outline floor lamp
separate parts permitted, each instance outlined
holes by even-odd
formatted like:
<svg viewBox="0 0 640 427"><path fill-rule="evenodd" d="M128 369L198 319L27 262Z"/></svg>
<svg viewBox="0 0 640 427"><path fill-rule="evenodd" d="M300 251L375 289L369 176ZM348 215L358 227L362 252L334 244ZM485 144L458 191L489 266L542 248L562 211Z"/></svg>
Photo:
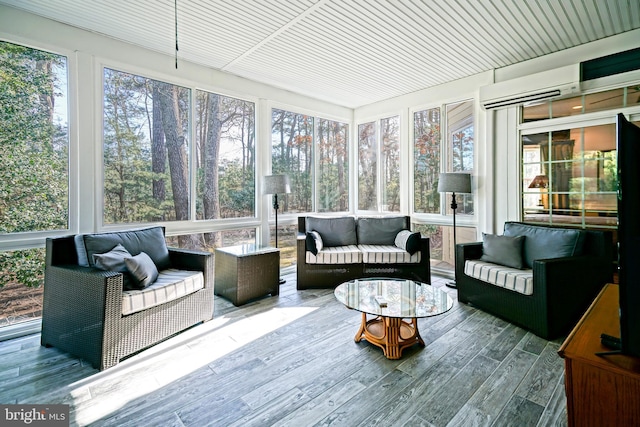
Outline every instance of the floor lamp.
<svg viewBox="0 0 640 427"><path fill-rule="evenodd" d="M455 288L457 276L456 269L456 209L457 211L456 193L471 193L471 175L466 173L442 173L439 175L438 192L443 193L452 192L452 197L451 208L453 211L453 221L454 251L454 281L446 284L449 287Z"/></svg>
<svg viewBox="0 0 640 427"><path fill-rule="evenodd" d="M278 212L279 208L278 199L278 194L284 194L291 193L289 175L282 175L272 175L264 177L264 195L273 194L273 207L275 211L275 247L278 248ZM278 283L282 284L286 282L284 279L280 278Z"/></svg>

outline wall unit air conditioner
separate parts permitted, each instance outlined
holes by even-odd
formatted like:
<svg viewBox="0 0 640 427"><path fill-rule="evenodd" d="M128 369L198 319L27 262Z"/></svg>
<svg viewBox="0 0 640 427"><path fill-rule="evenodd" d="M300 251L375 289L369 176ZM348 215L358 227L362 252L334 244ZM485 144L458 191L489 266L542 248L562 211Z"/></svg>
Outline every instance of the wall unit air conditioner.
<svg viewBox="0 0 640 427"><path fill-rule="evenodd" d="M508 107L530 102L547 100L579 93L580 89L580 64L576 64L500 82L490 85L480 87L479 94L481 106L486 110Z"/></svg>

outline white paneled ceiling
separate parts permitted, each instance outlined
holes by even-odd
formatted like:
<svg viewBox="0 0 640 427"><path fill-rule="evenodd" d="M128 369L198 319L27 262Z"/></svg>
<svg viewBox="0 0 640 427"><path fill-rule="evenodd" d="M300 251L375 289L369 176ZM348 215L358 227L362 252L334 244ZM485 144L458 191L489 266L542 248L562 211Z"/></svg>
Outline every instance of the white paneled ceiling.
<svg viewBox="0 0 640 427"><path fill-rule="evenodd" d="M353 108L555 52L617 34L640 28L640 0L177 0L179 61L187 60L288 90ZM1 4L12 6L58 21L171 55L175 53L174 0L0 0Z"/></svg>

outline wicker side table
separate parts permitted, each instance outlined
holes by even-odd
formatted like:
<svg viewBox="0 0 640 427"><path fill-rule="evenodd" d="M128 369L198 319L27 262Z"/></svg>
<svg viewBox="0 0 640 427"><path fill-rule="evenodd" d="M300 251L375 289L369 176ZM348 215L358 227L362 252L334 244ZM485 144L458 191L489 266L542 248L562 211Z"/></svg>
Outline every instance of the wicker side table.
<svg viewBox="0 0 640 427"><path fill-rule="evenodd" d="M214 288L215 294L224 297L237 306L244 304L250 300L270 294L279 295L279 266L280 254L279 249L270 247L259 247L253 244L240 245L220 248L215 250Z"/></svg>

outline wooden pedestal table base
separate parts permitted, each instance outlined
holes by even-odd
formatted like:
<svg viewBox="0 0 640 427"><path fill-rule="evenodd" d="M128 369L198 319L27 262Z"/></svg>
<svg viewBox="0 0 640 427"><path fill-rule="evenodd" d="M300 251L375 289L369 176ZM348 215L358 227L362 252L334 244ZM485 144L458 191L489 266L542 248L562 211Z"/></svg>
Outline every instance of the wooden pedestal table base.
<svg viewBox="0 0 640 427"><path fill-rule="evenodd" d="M360 342L362 338L372 344L381 348L388 359L400 359L403 350L416 344L420 344L423 348L425 344L419 333L416 318L411 318L411 322L395 317L377 316L371 319L367 320L367 314L363 312L361 325L358 332L354 338L355 342Z"/></svg>

